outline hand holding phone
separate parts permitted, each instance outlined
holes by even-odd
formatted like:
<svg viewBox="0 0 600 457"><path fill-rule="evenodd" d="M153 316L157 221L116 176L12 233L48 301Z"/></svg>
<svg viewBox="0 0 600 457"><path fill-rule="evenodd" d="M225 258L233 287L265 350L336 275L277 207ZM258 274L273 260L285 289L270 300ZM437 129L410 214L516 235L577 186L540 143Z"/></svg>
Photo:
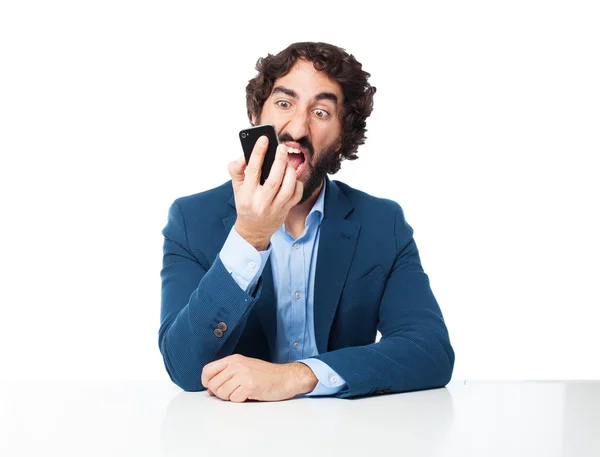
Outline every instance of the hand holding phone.
<svg viewBox="0 0 600 457"><path fill-rule="evenodd" d="M241 236L259 251L263 251L268 247L272 234L284 223L291 208L299 202L303 193L303 184L296 179L296 172L293 166L288 163L288 149L284 144L277 145L277 136L273 144L267 134L256 137L267 140L265 144L250 138L247 143L254 146L250 149L244 148L244 157L229 164L229 172L232 180L237 216L234 228ZM270 164L265 168L266 157L270 148L275 143L275 147L271 154ZM248 139L248 135L242 139L242 134L253 128L240 132L240 140ZM271 125L272 133L276 130Z"/></svg>

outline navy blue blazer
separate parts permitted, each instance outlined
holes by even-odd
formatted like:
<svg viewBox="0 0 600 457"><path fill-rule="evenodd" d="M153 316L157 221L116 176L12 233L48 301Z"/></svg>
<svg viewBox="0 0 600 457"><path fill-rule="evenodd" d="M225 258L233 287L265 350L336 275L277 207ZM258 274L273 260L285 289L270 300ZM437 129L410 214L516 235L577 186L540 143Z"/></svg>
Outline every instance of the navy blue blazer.
<svg viewBox="0 0 600 457"><path fill-rule="evenodd" d="M319 355L314 356L326 363L346 380L348 386L335 395L342 398L444 387L451 378L455 358L443 316L421 265L412 229L405 220L401 207L393 201L374 197L340 182L326 178L325 204L319 244L314 287L314 330ZM276 304L270 259L265 267L253 296L245 293L226 270L218 255L236 219L236 212L232 186L230 181L214 189L176 199L169 209L168 221L163 231L164 238L159 346L168 374L173 382L186 391L202 391L201 372L205 364L235 353L268 361L272 360L276 338ZM377 329L383 334L381 340L375 343ZM223 322L227 329L222 332L216 331Z"/></svg>

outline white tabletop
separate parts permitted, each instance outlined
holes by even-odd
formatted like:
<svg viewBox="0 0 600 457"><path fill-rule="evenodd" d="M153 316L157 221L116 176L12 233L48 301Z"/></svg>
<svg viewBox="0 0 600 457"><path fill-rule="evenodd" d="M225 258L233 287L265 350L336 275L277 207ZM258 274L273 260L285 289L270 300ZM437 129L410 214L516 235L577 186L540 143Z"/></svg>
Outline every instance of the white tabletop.
<svg viewBox="0 0 600 457"><path fill-rule="evenodd" d="M253 455L268 456L356 455L459 456L550 456L600 457L600 382L477 382L453 381L447 388L350 400L331 398L303 398L277 403L229 403L210 396L205 392L187 393L168 383L136 382L117 384L0 383L0 455L157 456Z"/></svg>

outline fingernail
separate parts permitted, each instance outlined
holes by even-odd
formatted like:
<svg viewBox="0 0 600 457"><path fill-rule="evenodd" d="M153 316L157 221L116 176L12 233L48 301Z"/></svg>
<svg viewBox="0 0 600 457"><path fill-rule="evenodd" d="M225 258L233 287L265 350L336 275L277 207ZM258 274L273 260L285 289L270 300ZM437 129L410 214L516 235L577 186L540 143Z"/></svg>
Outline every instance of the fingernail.
<svg viewBox="0 0 600 457"><path fill-rule="evenodd" d="M263 136L261 136L258 142L259 144L259 146L265 146L267 143L267 137Z"/></svg>
<svg viewBox="0 0 600 457"><path fill-rule="evenodd" d="M288 151L287 152L287 147L283 145L281 145L280 148L280 153L283 155L287 155Z"/></svg>

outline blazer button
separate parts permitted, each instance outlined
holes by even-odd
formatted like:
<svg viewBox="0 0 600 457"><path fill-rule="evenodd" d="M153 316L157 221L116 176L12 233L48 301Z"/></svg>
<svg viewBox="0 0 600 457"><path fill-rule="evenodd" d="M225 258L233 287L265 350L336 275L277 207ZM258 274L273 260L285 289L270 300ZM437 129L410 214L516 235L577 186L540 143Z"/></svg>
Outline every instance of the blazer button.
<svg viewBox="0 0 600 457"><path fill-rule="evenodd" d="M218 325L218 329L219 329L224 332L229 328L227 326L224 322L220 322Z"/></svg>
<svg viewBox="0 0 600 457"><path fill-rule="evenodd" d="M221 338L223 335L223 331L218 328L214 330L214 334L219 338Z"/></svg>

